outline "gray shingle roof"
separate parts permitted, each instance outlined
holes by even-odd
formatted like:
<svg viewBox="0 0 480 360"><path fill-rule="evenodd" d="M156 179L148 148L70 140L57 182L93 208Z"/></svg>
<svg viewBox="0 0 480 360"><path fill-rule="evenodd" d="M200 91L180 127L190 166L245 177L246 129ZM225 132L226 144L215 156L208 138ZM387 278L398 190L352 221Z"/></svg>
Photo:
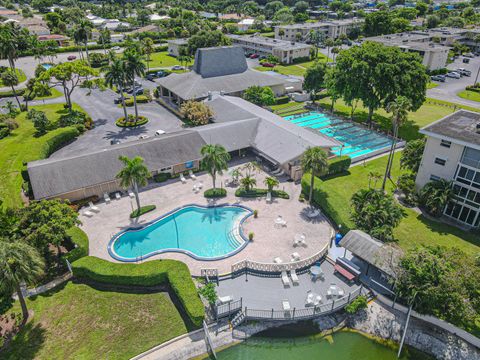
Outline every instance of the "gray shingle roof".
<svg viewBox="0 0 480 360"><path fill-rule="evenodd" d="M352 252L356 256L373 265L387 274L391 276L395 276L395 270L398 264L398 261L401 255L401 251L388 244L386 244L372 237L366 233L360 230L351 230L340 240L339 245Z"/></svg>
<svg viewBox="0 0 480 360"><path fill-rule="evenodd" d="M193 69L195 72L205 78L229 75L242 73L246 71L248 67L244 54L244 50L240 47L232 46L226 46L222 47L202 48L196 51Z"/></svg>
<svg viewBox="0 0 480 360"><path fill-rule="evenodd" d="M437 135L437 137L444 137L459 141L465 142L474 145L478 148L480 147L480 133L475 132L477 124L480 124L480 113L464 110L460 110L443 118L421 129L420 132L427 135Z"/></svg>
<svg viewBox="0 0 480 360"><path fill-rule="evenodd" d="M112 181L123 166L118 157L122 155L129 157L141 156L145 161L146 166L151 170L158 170L165 167L183 163L200 158L200 148L206 143L197 131L185 130L150 139L130 142L67 158L49 159L32 162L28 164L28 171L35 198L40 199L66 193L87 187Z"/></svg>

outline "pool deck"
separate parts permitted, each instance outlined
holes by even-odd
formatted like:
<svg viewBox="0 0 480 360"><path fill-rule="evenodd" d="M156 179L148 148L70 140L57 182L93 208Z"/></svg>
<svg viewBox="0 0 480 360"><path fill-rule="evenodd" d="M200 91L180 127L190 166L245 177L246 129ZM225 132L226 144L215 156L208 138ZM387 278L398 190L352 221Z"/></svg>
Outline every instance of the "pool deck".
<svg viewBox="0 0 480 360"><path fill-rule="evenodd" d="M301 186L281 179L279 189L284 190L290 195L290 199L274 199L269 205L264 198L237 198L234 194L236 187L226 187L228 197L218 200L217 204L240 204L258 211L258 218L249 217L243 224L244 234L255 233L254 240L238 253L225 259L210 261L200 261L181 253L166 253L153 256L143 261L155 259L173 259L182 261L188 265L192 275L200 275L201 268L217 268L220 274L230 273L232 264L246 259L254 261L272 263L274 258L279 257L286 263L291 261L291 254L297 252L302 259L317 253L330 241L333 231L332 227L323 215L313 219L306 218L305 214L309 209L308 203L298 201L301 190ZM145 214L139 219L130 220L129 215L135 207L135 201L126 195L119 200L112 199L111 204L99 203L100 212L91 217L80 215L81 227L89 237L90 242L89 255L116 262L108 253L107 246L113 235L129 227L142 225L155 219L176 208L190 204L208 205L202 191L211 187L212 181L208 174L200 173L195 181L188 179L185 185L178 179L173 179L163 183L150 185L140 192L141 205L155 204L157 208L152 212ZM305 233L307 246L293 247L294 236L298 233ZM274 221L280 214L287 222L287 227L275 228ZM258 187L264 187L263 181L267 174L261 171L255 175ZM203 190L197 193L193 192L193 185L201 181L205 184ZM224 176L217 178L217 186L223 185L228 177L227 171Z"/></svg>

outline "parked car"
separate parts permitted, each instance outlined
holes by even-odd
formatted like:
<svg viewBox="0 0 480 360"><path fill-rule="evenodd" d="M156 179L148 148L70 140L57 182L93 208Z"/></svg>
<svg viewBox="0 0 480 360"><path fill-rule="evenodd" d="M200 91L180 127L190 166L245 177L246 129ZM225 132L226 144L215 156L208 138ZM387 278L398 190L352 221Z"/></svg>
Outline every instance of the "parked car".
<svg viewBox="0 0 480 360"><path fill-rule="evenodd" d="M462 62L463 60L463 64L464 63L468 64L470 61L470 59L468 58L463 58Z"/></svg>
<svg viewBox="0 0 480 360"><path fill-rule="evenodd" d="M458 68L454 71L458 73L459 73L464 76L470 77L471 75L471 71L464 68Z"/></svg>
<svg viewBox="0 0 480 360"><path fill-rule="evenodd" d="M140 135L139 138L139 139L143 140L144 139L148 139L149 137L149 135L143 134L144 135Z"/></svg>
<svg viewBox="0 0 480 360"><path fill-rule="evenodd" d="M259 55L257 54L253 54L249 56L251 57L249 58L254 59L259 58Z"/></svg>
<svg viewBox="0 0 480 360"><path fill-rule="evenodd" d="M159 136L164 134L167 133L163 130L156 130L155 132L155 136Z"/></svg>
<svg viewBox="0 0 480 360"><path fill-rule="evenodd" d="M463 55L464 57L469 58L474 58L474 57L473 53L467 53Z"/></svg>
<svg viewBox="0 0 480 360"><path fill-rule="evenodd" d="M67 58L68 61L71 61L76 59L76 56L74 55L69 55Z"/></svg>
<svg viewBox="0 0 480 360"><path fill-rule="evenodd" d="M168 73L162 70L161 70L156 73L156 77L160 78L163 77L167 76L168 74Z"/></svg>
<svg viewBox="0 0 480 360"><path fill-rule="evenodd" d="M459 73L455 72L450 72L446 74L446 76L451 78L460 79L461 77L461 75Z"/></svg>
<svg viewBox="0 0 480 360"><path fill-rule="evenodd" d="M114 104L121 104L122 102L122 98L120 97L114 99Z"/></svg>
<svg viewBox="0 0 480 360"><path fill-rule="evenodd" d="M145 77L145 79L150 81L154 81L154 80L156 76L153 74L147 74Z"/></svg>
<svg viewBox="0 0 480 360"><path fill-rule="evenodd" d="M174 65L172 68L172 70L183 70L183 67L179 65Z"/></svg>
<svg viewBox="0 0 480 360"><path fill-rule="evenodd" d="M117 51L115 50L120 50L120 47L119 46L115 46L110 49Z"/></svg>
<svg viewBox="0 0 480 360"><path fill-rule="evenodd" d="M276 65L271 63L265 62L263 62L262 65L264 67L270 68L274 68L275 66Z"/></svg>
<svg viewBox="0 0 480 360"><path fill-rule="evenodd" d="M110 145L116 145L121 143L120 140L116 139L112 139L110 142Z"/></svg>
<svg viewBox="0 0 480 360"><path fill-rule="evenodd" d="M264 55L263 55L259 57L259 60L265 60L267 57Z"/></svg>
<svg viewBox="0 0 480 360"><path fill-rule="evenodd" d="M439 75L430 76L432 81L445 82L445 76Z"/></svg>
<svg viewBox="0 0 480 360"><path fill-rule="evenodd" d="M140 87L137 88L136 87L134 91L132 91L132 95L143 95L144 93L144 89Z"/></svg>

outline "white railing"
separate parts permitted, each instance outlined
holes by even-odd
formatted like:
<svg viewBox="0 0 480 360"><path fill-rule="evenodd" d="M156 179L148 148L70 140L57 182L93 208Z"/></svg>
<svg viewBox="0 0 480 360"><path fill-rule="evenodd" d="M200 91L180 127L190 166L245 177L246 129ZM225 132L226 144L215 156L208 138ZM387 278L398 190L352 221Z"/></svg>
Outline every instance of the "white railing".
<svg viewBox="0 0 480 360"><path fill-rule="evenodd" d="M265 263L253 261L247 259L236 263L231 266L231 273L234 274L240 272L249 270L250 271L267 272L278 273L284 271L297 270L305 268L313 264L324 257L328 251L328 244L318 252L308 258L297 261L286 263Z"/></svg>

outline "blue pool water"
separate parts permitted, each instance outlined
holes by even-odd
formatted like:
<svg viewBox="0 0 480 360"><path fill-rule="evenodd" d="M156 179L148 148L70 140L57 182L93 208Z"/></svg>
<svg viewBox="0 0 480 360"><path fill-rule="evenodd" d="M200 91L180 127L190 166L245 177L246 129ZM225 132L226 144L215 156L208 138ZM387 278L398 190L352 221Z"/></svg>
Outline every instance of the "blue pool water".
<svg viewBox="0 0 480 360"><path fill-rule="evenodd" d="M389 149L392 143L390 138L382 134L376 132L372 130L366 129L354 123L331 117L327 114L319 112L312 112L303 114L284 117L284 119L298 126L313 129L324 135L335 139L343 144L343 147L340 146L332 148L332 152L336 155L347 155L353 159L368 155L376 151L384 149Z"/></svg>
<svg viewBox="0 0 480 360"><path fill-rule="evenodd" d="M184 252L194 257L208 260L222 258L234 252L246 243L240 234L240 222L253 212L245 208L237 206L221 206L207 208L193 205L181 208L160 218L140 230L128 230L115 237L109 245L109 251L112 257L125 261L131 261L141 257L145 258L160 253L169 251Z"/></svg>

